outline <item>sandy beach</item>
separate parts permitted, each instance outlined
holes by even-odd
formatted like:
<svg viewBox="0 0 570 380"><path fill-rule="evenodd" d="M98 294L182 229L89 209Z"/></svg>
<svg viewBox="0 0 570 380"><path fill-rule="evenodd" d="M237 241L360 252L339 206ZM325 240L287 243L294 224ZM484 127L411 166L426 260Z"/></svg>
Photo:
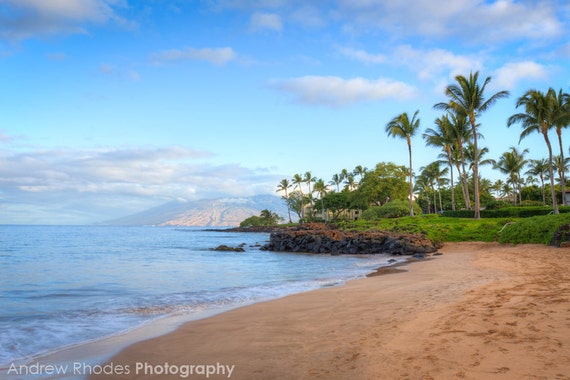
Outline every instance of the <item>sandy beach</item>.
<svg viewBox="0 0 570 380"><path fill-rule="evenodd" d="M209 318L188 323L170 334L132 345L111 359L107 368L112 375L93 376L94 379L205 379L310 379L570 379L570 250L536 245L511 246L492 243L448 243L441 250L444 255L402 266L403 270L350 282L343 286L320 289L229 311Z"/></svg>

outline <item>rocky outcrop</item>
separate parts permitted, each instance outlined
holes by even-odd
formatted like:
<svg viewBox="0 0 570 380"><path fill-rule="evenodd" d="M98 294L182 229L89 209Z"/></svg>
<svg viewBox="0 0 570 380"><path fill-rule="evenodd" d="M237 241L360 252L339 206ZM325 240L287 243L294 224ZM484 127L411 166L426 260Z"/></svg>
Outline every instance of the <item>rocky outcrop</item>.
<svg viewBox="0 0 570 380"><path fill-rule="evenodd" d="M402 255L422 254L436 252L438 247L423 235L417 234L409 234L380 231L351 232L330 228L323 224L311 223L296 228L278 231L271 233L269 243L262 247L261 250L292 252L301 252L331 254L379 254L384 253Z"/></svg>
<svg viewBox="0 0 570 380"><path fill-rule="evenodd" d="M567 224L563 225L556 231L550 244L551 246L560 247L570 247L570 224Z"/></svg>
<svg viewBox="0 0 570 380"><path fill-rule="evenodd" d="M241 252L245 252L245 249L243 248L245 244L244 242L243 244L239 244L241 245L237 247L232 247L225 245L220 245L215 248L210 249L213 251L224 251Z"/></svg>

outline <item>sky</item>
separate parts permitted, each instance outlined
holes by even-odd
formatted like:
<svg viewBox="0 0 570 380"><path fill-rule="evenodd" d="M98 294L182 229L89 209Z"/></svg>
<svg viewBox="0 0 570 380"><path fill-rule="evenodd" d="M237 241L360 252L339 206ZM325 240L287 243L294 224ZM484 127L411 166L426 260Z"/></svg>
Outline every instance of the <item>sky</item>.
<svg viewBox="0 0 570 380"><path fill-rule="evenodd" d="M456 0L443 3L431 0L185 0L0 0L0 224L89 224L124 216L172 201L274 194L279 181L308 171L327 182L344 168L351 171L358 165L372 169L379 161L408 166L407 142L386 136L385 125L397 115L419 111L420 131L412 140L414 171L438 159L439 149L426 147L421 135L443 113L432 106L447 100L443 91L457 76L479 71L480 78L492 77L485 94L506 90L511 94L479 116L482 145L490 149L486 158L497 158L512 146L529 150L527 158L547 158L546 144L538 133L519 141L520 125L507 126L507 118L518 111L515 101L529 89L570 91L570 4L564 0ZM505 176L485 166L480 175L494 181Z"/></svg>

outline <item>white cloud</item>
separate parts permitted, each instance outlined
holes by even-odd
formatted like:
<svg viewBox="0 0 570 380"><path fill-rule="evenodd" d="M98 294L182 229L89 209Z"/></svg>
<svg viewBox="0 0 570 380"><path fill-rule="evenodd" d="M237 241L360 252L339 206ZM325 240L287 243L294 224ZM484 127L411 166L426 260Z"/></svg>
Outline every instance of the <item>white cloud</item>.
<svg viewBox="0 0 570 380"><path fill-rule="evenodd" d="M416 49L408 45L401 45L392 54L394 59L400 64L404 64L416 72L419 78L423 80L440 80L443 75L449 78L453 78L457 75L466 75L470 72L480 70L483 66L483 57L480 55L458 55L443 49L434 49L428 50Z"/></svg>
<svg viewBox="0 0 570 380"><path fill-rule="evenodd" d="M216 165L206 162L212 154L179 146L164 147L88 149L18 150L0 152L0 206L3 210L0 223L30 222L37 223L34 217L42 209L46 209L46 223L58 223L58 215L69 214L82 219L70 220L65 223L86 223L123 216L176 198L195 199L232 195L251 195L251 191L263 185L271 191L278 179L261 169L252 170L236 164Z"/></svg>
<svg viewBox="0 0 570 380"><path fill-rule="evenodd" d="M548 77L547 69L542 65L532 61L522 61L524 62L508 63L496 70L496 73L493 79L494 87L506 89L512 89L522 80L530 80L544 79Z"/></svg>
<svg viewBox="0 0 570 380"><path fill-rule="evenodd" d="M24 39L44 35L86 33L85 25L90 24L102 24L111 21L124 26L132 26L134 25L116 14L115 8L123 5L123 1L113 0L3 0L3 11L0 15L0 24L2 28L0 32L0 38L15 40Z"/></svg>
<svg viewBox="0 0 570 380"><path fill-rule="evenodd" d="M187 60L200 60L209 62L215 65L223 65L237 58L237 55L233 49L229 47L225 47L221 48L207 48L197 49L193 48L177 49L173 49L153 54L152 57L153 61L157 63L172 61Z"/></svg>
<svg viewBox="0 0 570 380"><path fill-rule="evenodd" d="M256 12L251 16L250 23L250 28L255 31L267 29L277 31L281 31L283 26L281 18L279 15L271 13L266 13Z"/></svg>
<svg viewBox="0 0 570 380"><path fill-rule="evenodd" d="M376 64L385 63L387 59L385 55L379 54L371 54L363 50L356 49L350 48L341 48L340 53L352 59L368 64Z"/></svg>
<svg viewBox="0 0 570 380"><path fill-rule="evenodd" d="M405 83L383 78L372 80L361 78L344 79L339 77L331 76L306 76L302 77L277 80L271 81L270 85L275 88L288 93L292 94L295 100L300 103L312 105L324 105L334 107L344 106L350 104L362 101L389 99L409 99L415 96L415 88Z"/></svg>
<svg viewBox="0 0 570 380"><path fill-rule="evenodd" d="M492 2L476 0L459 0L449 1L444 4L430 0L411 0L397 1L375 0L340 0L338 14L348 30L358 31L373 28L395 32L402 36L416 35L438 37L460 37L463 41L484 42L509 41L523 38L530 39L541 39L561 36L564 31L554 1L520 2L512 0L497 0Z"/></svg>

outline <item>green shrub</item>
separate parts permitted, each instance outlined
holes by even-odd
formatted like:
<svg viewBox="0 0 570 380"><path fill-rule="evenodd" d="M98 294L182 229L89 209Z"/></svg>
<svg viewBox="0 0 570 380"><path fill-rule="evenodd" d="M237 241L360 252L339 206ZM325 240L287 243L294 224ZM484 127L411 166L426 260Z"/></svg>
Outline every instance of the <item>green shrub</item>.
<svg viewBox="0 0 570 380"><path fill-rule="evenodd" d="M566 212L556 215L537 216L521 219L507 226L500 232L498 241L502 243L521 244L533 243L538 244L549 244L554 234L562 225L570 223L570 214Z"/></svg>
<svg viewBox="0 0 570 380"><path fill-rule="evenodd" d="M397 218L407 216L409 216L409 201L405 201L396 200L387 203L381 206L373 206L366 210L362 213L361 218L365 220L378 220L384 218ZM414 202L413 204L414 214L418 215L422 212L420 207Z"/></svg>
<svg viewBox="0 0 570 380"><path fill-rule="evenodd" d="M549 215L553 211L552 207L546 206L511 206L509 207L505 207L494 209L487 209L481 210L480 214L482 218L525 218L537 216ZM466 218L474 218L474 210L459 210L453 211L447 210L443 212L443 216L447 217ZM566 206L564 207L559 207L560 213L566 213L570 212L570 206Z"/></svg>

